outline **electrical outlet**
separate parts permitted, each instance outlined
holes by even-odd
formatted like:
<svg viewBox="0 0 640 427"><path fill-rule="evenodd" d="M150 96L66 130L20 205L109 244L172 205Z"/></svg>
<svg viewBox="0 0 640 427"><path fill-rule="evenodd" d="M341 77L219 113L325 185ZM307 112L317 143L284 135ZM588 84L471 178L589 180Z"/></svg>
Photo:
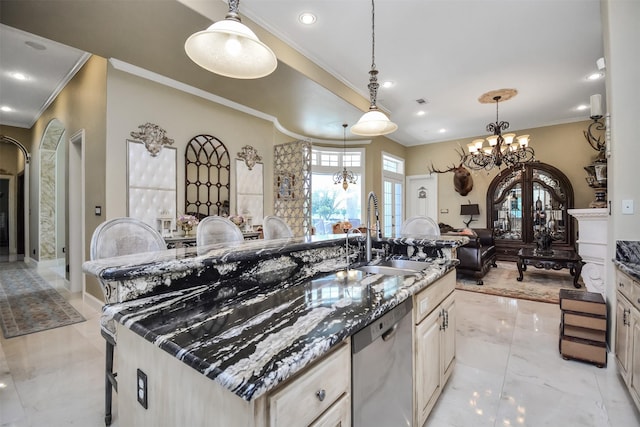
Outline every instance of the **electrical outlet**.
<svg viewBox="0 0 640 427"><path fill-rule="evenodd" d="M137 399L143 408L148 409L148 395L147 380L147 376L144 372L137 368Z"/></svg>

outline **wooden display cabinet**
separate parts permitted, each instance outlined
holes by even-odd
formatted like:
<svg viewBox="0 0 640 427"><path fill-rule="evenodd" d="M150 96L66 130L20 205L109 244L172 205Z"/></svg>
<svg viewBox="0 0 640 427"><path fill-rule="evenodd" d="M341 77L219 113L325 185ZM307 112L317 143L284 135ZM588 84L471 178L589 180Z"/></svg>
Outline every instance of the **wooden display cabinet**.
<svg viewBox="0 0 640 427"><path fill-rule="evenodd" d="M575 241L573 229L573 220L566 210L573 208L574 200L573 188L569 180L559 169L541 162L531 162L526 164L507 169L498 174L491 183L487 192L487 226L493 228L497 256L497 260L516 261L518 252L521 248L535 248L537 234L544 230L548 231L552 238L552 248L564 250L573 250Z"/></svg>

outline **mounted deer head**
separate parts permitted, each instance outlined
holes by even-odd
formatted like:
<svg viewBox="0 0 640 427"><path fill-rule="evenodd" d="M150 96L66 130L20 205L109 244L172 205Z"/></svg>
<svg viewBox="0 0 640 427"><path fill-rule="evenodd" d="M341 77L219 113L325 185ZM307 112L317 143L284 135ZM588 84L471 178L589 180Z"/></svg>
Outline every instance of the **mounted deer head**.
<svg viewBox="0 0 640 427"><path fill-rule="evenodd" d="M453 172L454 174L453 180L455 191L459 193L462 196L466 196L473 188L473 180L469 171L463 166L463 162L465 155L464 150L462 151L460 164L457 166L453 165L446 170L442 171L434 168L432 163L429 172L432 173L442 173Z"/></svg>

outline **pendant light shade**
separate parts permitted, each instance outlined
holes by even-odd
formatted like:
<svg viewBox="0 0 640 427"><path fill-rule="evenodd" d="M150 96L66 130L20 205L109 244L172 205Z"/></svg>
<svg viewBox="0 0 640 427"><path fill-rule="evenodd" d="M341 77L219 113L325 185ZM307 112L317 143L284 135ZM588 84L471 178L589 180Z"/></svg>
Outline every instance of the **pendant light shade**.
<svg viewBox="0 0 640 427"><path fill-rule="evenodd" d="M185 50L190 59L203 68L214 73L228 77L242 79L251 79L263 77L272 73L277 68L277 58L271 49L259 40L253 31L240 22L238 11L238 0L229 1L229 12L224 20L216 22L204 30L193 34L185 41Z"/></svg>
<svg viewBox="0 0 640 427"><path fill-rule="evenodd" d="M370 108L370 110L361 117L356 124L351 127L351 132L358 135L367 136L385 135L393 132L398 129L397 124L391 122L385 114L376 108Z"/></svg>
<svg viewBox="0 0 640 427"><path fill-rule="evenodd" d="M375 5L374 0L372 0L372 61L371 68L369 72L370 78L368 86L370 97L370 104L369 111L365 113L351 129L352 134L364 136L374 136L385 135L393 132L398 129L397 124L393 123L383 112L379 110L376 104L377 96L379 85L377 81L377 76L378 72L376 68L375 59Z"/></svg>

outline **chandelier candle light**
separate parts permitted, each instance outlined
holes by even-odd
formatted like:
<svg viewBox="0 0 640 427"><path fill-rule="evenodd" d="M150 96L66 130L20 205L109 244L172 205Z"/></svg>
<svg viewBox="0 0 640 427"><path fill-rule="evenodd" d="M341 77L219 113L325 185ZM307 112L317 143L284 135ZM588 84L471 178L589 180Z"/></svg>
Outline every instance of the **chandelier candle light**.
<svg viewBox="0 0 640 427"><path fill-rule="evenodd" d="M372 0L372 59L371 70L369 71L370 79L368 86L370 97L370 104L369 111L362 116L355 125L350 128L353 134L364 136L376 136L389 134L397 130L398 126L389 119L376 105L377 97L377 93L379 86L377 79L378 72L376 68L375 59L375 7L374 0Z"/></svg>
<svg viewBox="0 0 640 427"><path fill-rule="evenodd" d="M483 103L487 103L493 100L496 104L496 123L489 123L486 127L487 131L494 134L486 138L489 144L489 147L483 147L484 139L477 139L468 144L469 153L465 156L463 161L464 165L473 170L489 170L495 167L500 168L503 164L507 167L511 167L530 162L534 160L534 151L529 145L529 135L524 135L516 137L515 133L501 134L510 127L508 122L499 120L498 105L501 100L508 100L517 94L516 89L503 89L495 91L489 92L483 95L479 98L479 102Z"/></svg>
<svg viewBox="0 0 640 427"><path fill-rule="evenodd" d="M345 164L346 152L346 129L348 125L346 123L342 125L343 127L343 155L342 160L343 166L343 170L335 173L333 177L334 179L334 184L338 184L342 183L342 186L345 191L348 189L348 184L357 184L357 176L353 171L348 171Z"/></svg>
<svg viewBox="0 0 640 427"><path fill-rule="evenodd" d="M229 10L225 19L214 23L205 30L193 34L185 41L185 50L189 58L204 69L223 76L240 79L253 79L263 77L272 73L277 68L277 58L271 49L259 40L255 33L241 22L238 10L239 6L239 0L228 0Z"/></svg>

